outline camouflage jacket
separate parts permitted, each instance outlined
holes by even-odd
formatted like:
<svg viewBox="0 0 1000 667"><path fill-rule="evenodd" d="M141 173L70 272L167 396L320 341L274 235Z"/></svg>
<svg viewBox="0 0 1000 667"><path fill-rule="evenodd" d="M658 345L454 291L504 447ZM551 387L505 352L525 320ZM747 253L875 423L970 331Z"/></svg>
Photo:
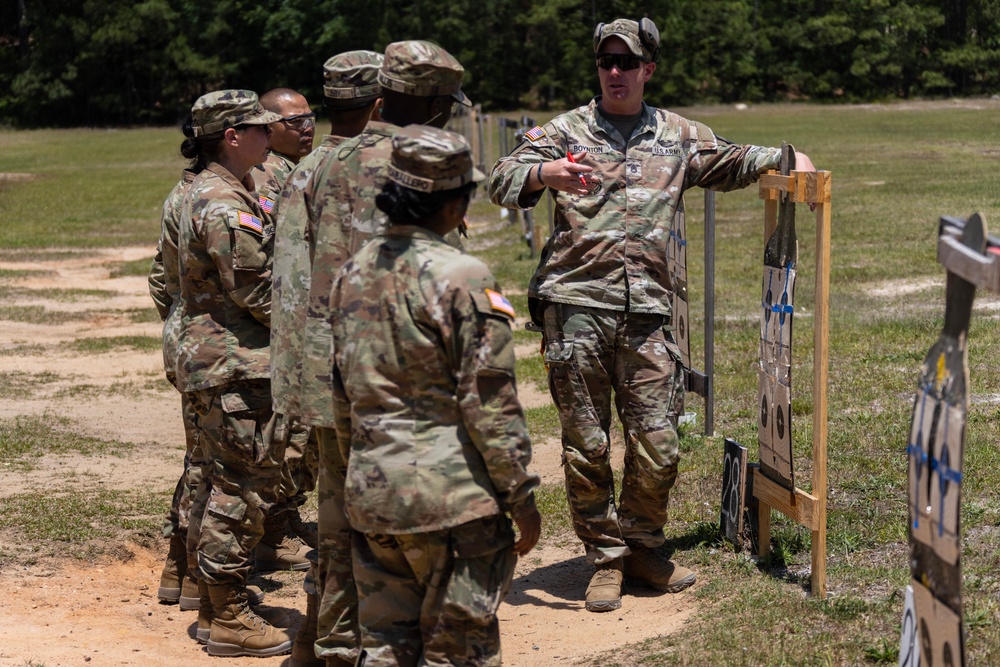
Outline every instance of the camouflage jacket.
<svg viewBox="0 0 1000 667"><path fill-rule="evenodd" d="M180 221L179 250L181 321L178 343L177 376L178 390L189 392L245 380L269 377L269 352L273 226L261 209L256 194L247 190L231 173L217 163L210 163L195 179L183 201Z"/></svg>
<svg viewBox="0 0 1000 667"><path fill-rule="evenodd" d="M259 202L264 212L271 215L280 195L282 189L289 175L296 165L293 161L281 154L271 151L264 163L255 167L251 170L256 186Z"/></svg>
<svg viewBox="0 0 1000 667"><path fill-rule="evenodd" d="M490 176L489 189L492 202L507 208L530 208L538 202L545 189L521 198L521 192L532 168L541 162L565 158L567 152L588 151L582 163L595 169L590 176L598 182L592 194L578 195L553 190L556 205L553 233L540 256L539 265L529 285L529 297L583 306L671 315L671 282L667 267L667 250L672 220L677 212L683 213L682 193L691 186L723 191L742 188L756 181L761 173L778 165L781 149L732 144L717 138L707 126L684 119L675 113L643 105L643 113L631 139L626 143L616 129L597 112L597 97L590 104L558 116L518 146L510 156L499 159Z"/></svg>
<svg viewBox="0 0 1000 667"><path fill-rule="evenodd" d="M527 470L532 454L525 418L516 394L514 346L510 323L515 315L486 266L431 232L417 226L397 226L361 249L338 273L330 299L334 337L334 406L337 442L348 465L345 493L348 517L355 531L394 534L435 531L509 510L515 517L534 506L533 492L540 478Z"/></svg>
<svg viewBox="0 0 1000 667"><path fill-rule="evenodd" d="M180 321L180 314L178 308L180 293L178 269L178 245L180 216L183 199L196 175L196 171L185 169L180 180L171 191L164 202L161 217L161 234L148 279L149 291L163 323L162 334L164 369L169 381L174 382L176 365L177 343Z"/></svg>
<svg viewBox="0 0 1000 667"><path fill-rule="evenodd" d="M319 324L308 317L312 271L314 227L311 217L314 213L317 187L313 177L316 168L330 159L335 148L345 141L345 137L326 134L317 148L299 162L288 177L275 210L276 229L275 234L272 300L276 307L272 315L271 346L271 375L274 410L283 414L310 418L309 423L319 423L332 426L332 415L325 421L316 421L322 415L331 413L332 408L323 411L319 400L306 398L306 409L302 405L302 377L303 359L306 354L312 359L322 359L324 365L329 365L330 339L329 334L321 336L320 342L306 335L307 323L314 327ZM322 374L324 388L329 374L319 371L314 363L314 374ZM314 382L310 387L314 395L317 390Z"/></svg>
<svg viewBox="0 0 1000 667"><path fill-rule="evenodd" d="M288 335L289 347L283 341L275 359L275 410L296 414L286 399L285 384L295 384L293 374L278 381L277 374L298 372L298 414L306 424L329 427L334 425L331 401L329 354L332 337L329 321L329 296L334 277L350 256L373 236L385 230L388 225L386 215L376 208L375 199L386 181L386 167L391 155L391 138L397 127L383 122L370 122L359 136L345 140L327 137L321 146L302 161L289 177L278 204L277 226L282 247L276 256L277 301L282 309L279 338L286 339L286 321L300 333ZM297 234L304 234L305 244L298 240Z"/></svg>

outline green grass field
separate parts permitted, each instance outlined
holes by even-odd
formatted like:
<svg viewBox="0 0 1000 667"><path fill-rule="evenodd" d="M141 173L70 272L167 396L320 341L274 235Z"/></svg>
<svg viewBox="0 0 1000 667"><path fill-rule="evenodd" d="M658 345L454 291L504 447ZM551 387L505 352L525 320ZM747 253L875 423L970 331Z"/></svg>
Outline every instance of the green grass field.
<svg viewBox="0 0 1000 667"><path fill-rule="evenodd" d="M668 535L677 548L676 559L698 571L701 612L682 632L593 659L593 665L820 665L895 664L904 589L908 579L906 515L906 438L918 370L925 354L940 333L944 310L943 268L935 261L937 217L982 212L1000 228L1000 184L993 171L1000 149L993 136L1000 102L858 107L760 106L742 112L720 107L677 110L734 141L772 145L787 140L833 174L829 391L828 600L808 597L811 534L775 514L773 558L761 564L716 539L721 489L722 436L735 438L756 453L755 405L763 214L756 188L717 196L715 438L700 437L703 410L700 398L688 397L700 423L683 434L681 475L672 497ZM62 248L156 243L161 201L180 174L179 131L172 129L0 132L0 172L34 175L0 182L6 205L0 211L0 260L35 254L53 256ZM969 663L1000 664L1000 452L1000 368L995 362L1000 336L996 296L980 293L969 336L970 400L963 497L964 589ZM799 276L794 344L795 447L800 486L809 489L811 445L814 246L814 218L801 206L798 214ZM513 225L471 242L473 251L490 263L518 311L525 312L524 290L535 265ZM700 368L703 324L702 192L687 193L693 353ZM569 533L563 493L556 487L543 489L547 539ZM553 408L529 410L529 423L535 437L556 437L559 425ZM518 363L519 383L544 383L544 369L536 359L522 359ZM481 198L473 204L472 217L497 223L498 211ZM536 334L520 331L519 342L537 342Z"/></svg>

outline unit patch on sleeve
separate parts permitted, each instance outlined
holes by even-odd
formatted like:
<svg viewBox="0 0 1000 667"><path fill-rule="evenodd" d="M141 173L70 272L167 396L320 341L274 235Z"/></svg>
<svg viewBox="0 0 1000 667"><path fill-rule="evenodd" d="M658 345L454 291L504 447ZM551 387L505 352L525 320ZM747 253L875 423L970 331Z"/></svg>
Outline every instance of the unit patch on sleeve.
<svg viewBox="0 0 1000 667"><path fill-rule="evenodd" d="M511 304L501 293L487 288L484 290L489 300L490 305L492 309L505 314L512 318L515 318L515 312Z"/></svg>
<svg viewBox="0 0 1000 667"><path fill-rule="evenodd" d="M545 131L541 126L536 126L530 130L525 134L525 138L533 142L538 140L547 135Z"/></svg>
<svg viewBox="0 0 1000 667"><path fill-rule="evenodd" d="M240 211L238 215L239 226L252 231L258 234L263 234L263 221L259 218L249 213Z"/></svg>
<svg viewBox="0 0 1000 667"><path fill-rule="evenodd" d="M269 214L272 213L273 209L275 205L275 201L263 195L258 196L259 203L264 212Z"/></svg>

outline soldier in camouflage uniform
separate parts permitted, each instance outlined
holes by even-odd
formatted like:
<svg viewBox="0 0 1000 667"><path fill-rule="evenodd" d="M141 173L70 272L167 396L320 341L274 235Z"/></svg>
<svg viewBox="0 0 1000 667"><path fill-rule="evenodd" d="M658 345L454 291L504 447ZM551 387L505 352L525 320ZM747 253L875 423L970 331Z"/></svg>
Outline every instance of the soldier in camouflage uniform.
<svg viewBox="0 0 1000 667"><path fill-rule="evenodd" d="M158 591L158 597L162 602L177 603L182 596L194 599L196 610L199 596L196 577L188 573L186 547L190 512L195 490L200 480L200 468L201 458L193 409L185 394L181 392L181 409L186 448L182 475L177 483L170 508L164 524L163 533L169 540L169 548ZM161 216L161 234L148 278L149 291L163 323L162 333L164 369L169 382L176 386L176 355L177 333L180 322L179 299L180 295L177 248L181 202L194 178L204 166L196 161L192 166L183 170L181 178L168 195L163 205ZM196 466L190 467L194 458Z"/></svg>
<svg viewBox="0 0 1000 667"><path fill-rule="evenodd" d="M354 665L359 641L356 614L356 599L349 554L349 530L341 505L332 494L330 483L320 476L318 497L320 513L341 528L328 528L325 551L334 554L324 560L326 570L319 570L316 550L308 554L314 562L304 581L307 603L306 621L296 636L289 667L306 667L312 665ZM275 267L273 295L281 306L272 313L272 390L275 412L299 415L301 362L305 310L290 306L290 299L307 293L311 272L306 240L308 219L304 216L284 215L275 237ZM295 169L295 183L306 183L312 170L328 158L329 153L347 139L358 135L372 118L376 118L381 91L376 79L383 57L373 51L357 50L332 56L324 65L324 104L332 127L317 149L303 160ZM340 540L331 539L337 530L344 534ZM320 607L319 592L327 592ZM290 195L290 201L298 201L297 195Z"/></svg>
<svg viewBox="0 0 1000 667"><path fill-rule="evenodd" d="M465 138L439 129L412 125L395 133L387 182L376 203L392 223L387 231L360 249L338 274L329 300L334 340L333 384L336 443L348 467L344 491L348 518L354 531L352 550L366 667L433 665L500 666L498 606L509 589L516 557L531 550L540 535L540 518L533 500L539 477L527 471L532 451L514 380L513 310L485 264L446 243L442 235L459 228L481 173L474 169ZM522 534L517 543L507 513L511 514Z"/></svg>
<svg viewBox="0 0 1000 667"><path fill-rule="evenodd" d="M207 462L205 475L209 494L198 531L188 538L197 541L197 555L202 597L210 600L213 612L207 644L209 655L278 655L291 650L292 640L284 631L274 628L249 609L245 583L251 568L250 554L263 533L264 514L277 497L283 451L274 439L269 376L270 299L273 228L253 191L247 188L249 170L265 158L268 148L269 127L278 117L260 106L256 94L242 90L225 90L201 96L192 108L192 136L185 155L197 155L206 165L190 186L181 206L178 244L181 324L178 336L176 382L196 411L198 429Z"/></svg>
<svg viewBox="0 0 1000 667"><path fill-rule="evenodd" d="M197 430L197 416L185 392L180 392L183 423L186 443L183 472L176 486L171 506L164 525L164 534L170 538L168 554L157 593L160 600L169 603L179 602L181 611L200 610L201 600L197 576L196 549L187 550L189 527L197 534L207 498L207 485L203 479L203 468L207 463ZM177 342L181 320L178 245L182 201L195 177L206 166L199 155L191 153L191 165L183 170L181 179L170 192L163 205L161 216L161 234L148 279L150 294L164 323L162 336L164 368L168 381L176 387ZM264 594L256 586L247 586L251 605L263 602ZM190 113L182 126L185 136L194 137ZM211 620L199 619L207 632ZM207 641L207 634L199 632L198 639L203 643ZM181 150L191 147L186 139Z"/></svg>
<svg viewBox="0 0 1000 667"><path fill-rule="evenodd" d="M299 509L307 500L306 494L315 489L318 464L318 444L312 429L293 416L277 410L275 420L275 437L283 442L285 449L285 460L282 467L281 500L272 507L265 521L264 534L255 551L255 566L259 571L282 570L307 570L310 566L308 552L317 546L316 530L302 521ZM262 210L273 217L280 192L295 165L312 151L315 128L315 115L304 96L288 87L268 90L259 100L264 108L281 116L280 120L271 124L271 147L266 161L252 170Z"/></svg>
<svg viewBox="0 0 1000 667"><path fill-rule="evenodd" d="M266 161L253 170L258 194L262 199L261 205L265 212L271 213L289 173L299 161L312 151L315 132L316 115L311 109L306 98L300 93L290 88L276 88L263 93L260 98L261 105L267 110L279 115L281 119L271 125L271 147Z"/></svg>
<svg viewBox="0 0 1000 667"><path fill-rule="evenodd" d="M684 382L671 314L671 285L666 262L670 223L683 206L682 193L692 185L724 192L754 183L761 172L777 167L780 149L734 144L718 137L706 126L642 103L643 88L654 72L660 37L653 22L620 19L595 29L594 43L602 96L526 133L526 140L508 157L500 159L491 173L490 192L493 203L510 208L532 208L549 187L556 202L554 233L545 246L529 288L533 320L544 330L544 351L552 397L560 413L566 485L574 526L596 570L586 594L586 608L594 612L620 608L622 574L664 592L678 592L695 582L695 573L670 561L663 549L668 497L676 477L679 456L675 414ZM621 494L616 505L610 458L611 387L614 391L618 413L624 429L626 452ZM800 154L796 164L806 165L808 158Z"/></svg>
<svg viewBox="0 0 1000 667"><path fill-rule="evenodd" d="M289 178L278 205L274 298L276 304L273 385L277 409L298 410L304 422L315 427L320 446L319 500L320 568L322 583L316 655L352 663L357 653L356 603L350 566L349 527L344 518L337 480L343 478L344 464L338 461L333 437L332 390L330 384L330 357L329 292L336 272L357 248L387 226L387 219L372 203L386 180L385 170L391 153L391 136L396 127L413 123L443 126L450 117L454 102L469 103L461 90L464 69L451 55L436 45L418 40L389 44L375 82L362 82L360 71L347 79L365 91L356 98L346 88L343 66L328 68L325 90L328 109L354 108L355 113L364 113L364 100L382 96L382 119L369 122L362 133L337 145L326 138L321 146L298 165ZM353 57L371 63L371 57L355 51Z"/></svg>

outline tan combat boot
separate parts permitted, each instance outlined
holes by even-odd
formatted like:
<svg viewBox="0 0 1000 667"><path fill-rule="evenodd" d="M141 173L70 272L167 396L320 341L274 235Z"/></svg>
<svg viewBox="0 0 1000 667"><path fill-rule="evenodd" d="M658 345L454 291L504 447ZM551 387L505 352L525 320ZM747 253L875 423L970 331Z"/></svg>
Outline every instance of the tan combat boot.
<svg viewBox="0 0 1000 667"><path fill-rule="evenodd" d="M315 656L315 643L317 639L317 627L318 605L317 597L315 593L307 595L307 609L304 623L299 629L294 641L288 667L326 667L326 661Z"/></svg>
<svg viewBox="0 0 1000 667"><path fill-rule="evenodd" d="M210 638L211 626L214 615L214 610L212 604L208 585L204 582L199 580L195 582L198 586L200 595L196 633L196 641L200 644L207 644Z"/></svg>
<svg viewBox="0 0 1000 667"><path fill-rule="evenodd" d="M591 579L587 589L585 607L588 611L597 612L602 612L615 610L621 608L621 591L623 576L623 567L621 558L597 566L597 569Z"/></svg>
<svg viewBox="0 0 1000 667"><path fill-rule="evenodd" d="M188 572L183 579L179 601L179 606L182 611L191 611L200 609L201 592L198 583L198 579L194 577L192 573Z"/></svg>
<svg viewBox="0 0 1000 667"><path fill-rule="evenodd" d="M208 653L213 656L252 656L263 657L280 655L291 651L293 641L286 631L273 627L251 609L247 601L245 590L240 587L229 585L207 585L213 609L214 617L211 624L207 648Z"/></svg>
<svg viewBox="0 0 1000 667"><path fill-rule="evenodd" d="M307 557L310 547L300 538L292 532L289 526L289 512L283 511L273 515L268 515L264 523L264 534L257 545L255 551L255 567L259 571L287 570L300 571L309 570L310 563Z"/></svg>
<svg viewBox="0 0 1000 667"><path fill-rule="evenodd" d="M205 644L209 641L211 624L214 617L214 610L208 590L208 585L198 580L199 589L202 593L199 602L196 636L198 643ZM288 617L282 610L275 608L261 608L255 612L273 626L280 628L288 628ZM264 594L258 587L248 586L243 589L247 594L248 602L252 605L258 604L263 600ZM257 591L258 601L254 602L252 591Z"/></svg>
<svg viewBox="0 0 1000 667"><path fill-rule="evenodd" d="M179 601L181 611L200 611L202 607L202 594L200 590L199 581L189 573L183 581L182 591ZM265 593L257 586L248 585L245 587L249 604L253 606L261 604L265 598Z"/></svg>
<svg viewBox="0 0 1000 667"><path fill-rule="evenodd" d="M168 552L162 572L157 595L162 602L169 604L177 603L182 593L182 581L185 575L187 567L186 542L185 537L174 533L170 538Z"/></svg>
<svg viewBox="0 0 1000 667"><path fill-rule="evenodd" d="M624 558L624 570L627 577L661 592L674 593L680 592L695 583L696 577L694 572L669 560L660 550L655 548L631 547L631 554Z"/></svg>
<svg viewBox="0 0 1000 667"><path fill-rule="evenodd" d="M299 512L298 507L289 511L289 529L293 533L309 546L314 549L318 548L318 534L317 525L312 522L307 523L303 521Z"/></svg>

